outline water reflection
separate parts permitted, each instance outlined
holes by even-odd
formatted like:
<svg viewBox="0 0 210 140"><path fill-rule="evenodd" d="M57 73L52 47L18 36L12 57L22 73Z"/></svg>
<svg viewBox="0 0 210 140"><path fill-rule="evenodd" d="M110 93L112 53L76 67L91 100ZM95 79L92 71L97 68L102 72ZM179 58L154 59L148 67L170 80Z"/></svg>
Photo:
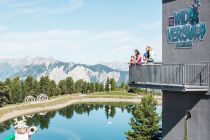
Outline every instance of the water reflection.
<svg viewBox="0 0 210 140"><path fill-rule="evenodd" d="M97 103L93 104L79 104L71 105L56 111L43 112L36 114L31 114L25 115L27 122L26 120L28 126L36 126L39 130L29 140L59 140L57 139L66 140L105 140L109 139L118 140L126 140L125 133L126 131L131 129L129 125L130 118L133 116L133 112L136 106L128 104L122 103L105 103L101 104ZM10 120L0 124L0 140L2 140L15 132L14 125L14 120ZM157 111L160 115L161 110L161 106L157 106Z"/></svg>
<svg viewBox="0 0 210 140"><path fill-rule="evenodd" d="M68 120L72 119L73 116L78 115L86 116L90 116L91 112L96 112L100 111L105 112L101 114L103 114L107 121L107 125L112 125L113 120L109 120L114 118L119 111L123 114L132 114L122 123L126 124L126 128L123 128L127 130L129 126L127 125L129 120L132 115L133 110L135 109L135 105L131 105L127 104L128 105L122 104L102 104L104 105L98 104L74 104L76 105L71 105L64 108L56 111L46 112L42 112L37 114L33 114L25 115L26 119L26 124L29 126L34 126L38 127L38 131L46 130L50 128L51 120L54 118L58 118L58 116L62 116ZM7 137L9 133L14 133L14 122L13 120L9 120L0 124L0 139L4 139L6 135ZM51 125L52 128L55 129L57 125ZM120 135L124 137L124 133L123 131ZM63 121L59 119L60 123ZM48 133L48 135L53 135L49 133ZM103 115L100 115L100 117L103 116ZM59 123L57 120L57 124ZM8 133L3 133L6 132Z"/></svg>

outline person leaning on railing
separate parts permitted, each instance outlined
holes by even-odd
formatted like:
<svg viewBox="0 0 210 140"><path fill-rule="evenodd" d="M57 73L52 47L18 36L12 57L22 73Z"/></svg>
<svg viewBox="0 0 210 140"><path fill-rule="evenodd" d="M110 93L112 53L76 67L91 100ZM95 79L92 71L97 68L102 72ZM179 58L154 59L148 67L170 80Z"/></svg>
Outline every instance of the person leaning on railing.
<svg viewBox="0 0 210 140"><path fill-rule="evenodd" d="M130 61L127 63L130 65L134 65L136 60L135 56L133 55L132 54Z"/></svg>
<svg viewBox="0 0 210 140"><path fill-rule="evenodd" d="M147 62L152 63L154 63L155 58L155 54L152 47L149 47L149 60L148 58Z"/></svg>
<svg viewBox="0 0 210 140"><path fill-rule="evenodd" d="M132 55L130 61L127 63L130 65L141 65L142 63L142 57L139 51L140 50L135 49L137 50L134 50L134 54L136 55Z"/></svg>
<svg viewBox="0 0 210 140"><path fill-rule="evenodd" d="M140 50L135 49L137 50L134 50L135 57L131 56L131 59L129 63L131 65L142 65L142 59L143 61L142 56L139 51ZM131 81L131 83L135 83L135 81Z"/></svg>
<svg viewBox="0 0 210 140"><path fill-rule="evenodd" d="M135 58L135 64L138 64L136 65L142 64L142 57L139 51L140 50L135 49L137 50L134 50L136 60Z"/></svg>
<svg viewBox="0 0 210 140"><path fill-rule="evenodd" d="M150 54L149 53L150 47L148 46L147 45L145 49L146 51L143 55L143 61L146 62L147 62L150 56L149 57Z"/></svg>

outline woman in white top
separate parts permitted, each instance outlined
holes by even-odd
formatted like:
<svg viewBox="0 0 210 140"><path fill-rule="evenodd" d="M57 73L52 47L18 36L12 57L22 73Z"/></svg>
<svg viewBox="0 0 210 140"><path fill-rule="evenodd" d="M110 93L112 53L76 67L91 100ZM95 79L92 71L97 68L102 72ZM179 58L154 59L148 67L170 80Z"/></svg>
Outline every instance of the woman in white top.
<svg viewBox="0 0 210 140"><path fill-rule="evenodd" d="M155 59L155 54L152 47L149 47L149 60L148 58L147 62L152 62L153 63Z"/></svg>

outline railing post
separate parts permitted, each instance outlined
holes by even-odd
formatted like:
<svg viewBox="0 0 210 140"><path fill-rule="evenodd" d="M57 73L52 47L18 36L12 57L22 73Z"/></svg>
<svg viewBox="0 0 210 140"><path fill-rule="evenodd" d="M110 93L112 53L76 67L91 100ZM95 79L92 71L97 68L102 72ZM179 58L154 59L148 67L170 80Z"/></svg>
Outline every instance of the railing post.
<svg viewBox="0 0 210 140"><path fill-rule="evenodd" d="M207 68L208 66L207 75L207 83L208 89L209 87L210 77L209 79L210 75L210 63L209 61Z"/></svg>
<svg viewBox="0 0 210 140"><path fill-rule="evenodd" d="M202 73L200 71L199 76L200 87L201 85L202 87Z"/></svg>
<svg viewBox="0 0 210 140"><path fill-rule="evenodd" d="M131 80L131 68L129 64L129 78L128 79L130 80L128 80L130 84Z"/></svg>
<svg viewBox="0 0 210 140"><path fill-rule="evenodd" d="M185 82L185 64L183 64L182 75L182 83L184 86Z"/></svg>

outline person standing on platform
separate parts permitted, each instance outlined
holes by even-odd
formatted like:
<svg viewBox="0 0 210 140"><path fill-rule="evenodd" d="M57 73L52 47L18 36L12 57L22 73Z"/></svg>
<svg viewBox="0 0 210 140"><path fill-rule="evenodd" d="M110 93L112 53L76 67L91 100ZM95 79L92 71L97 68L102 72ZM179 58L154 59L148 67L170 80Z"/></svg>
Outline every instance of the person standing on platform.
<svg viewBox="0 0 210 140"><path fill-rule="evenodd" d="M136 65L141 64L142 64L142 57L139 51L140 50L135 49L137 50L134 51L136 60L135 59L135 64L138 64Z"/></svg>
<svg viewBox="0 0 210 140"><path fill-rule="evenodd" d="M148 55L150 55L149 52L150 49L149 48L151 47L147 46L146 47L146 51L143 56L144 63L145 61L147 63L150 56Z"/></svg>
<svg viewBox="0 0 210 140"><path fill-rule="evenodd" d="M152 47L149 47L149 59L146 61L149 63L154 63L155 59L155 54Z"/></svg>

